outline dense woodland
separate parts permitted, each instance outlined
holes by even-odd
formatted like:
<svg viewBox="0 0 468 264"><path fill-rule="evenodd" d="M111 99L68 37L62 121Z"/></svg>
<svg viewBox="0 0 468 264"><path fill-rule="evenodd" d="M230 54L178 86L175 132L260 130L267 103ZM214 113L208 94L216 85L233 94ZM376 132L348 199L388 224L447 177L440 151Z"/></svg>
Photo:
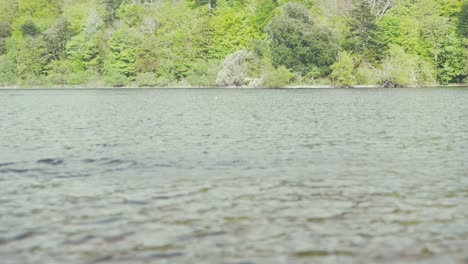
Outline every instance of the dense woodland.
<svg viewBox="0 0 468 264"><path fill-rule="evenodd" d="M48 86L52 85L133 87L172 86L224 87L231 86L276 87L291 85L324 85L351 86L357 84L380 85L390 87L397 86L466 83L468 76L468 0L300 0L296 1L278 0L0 0L0 86Z"/></svg>

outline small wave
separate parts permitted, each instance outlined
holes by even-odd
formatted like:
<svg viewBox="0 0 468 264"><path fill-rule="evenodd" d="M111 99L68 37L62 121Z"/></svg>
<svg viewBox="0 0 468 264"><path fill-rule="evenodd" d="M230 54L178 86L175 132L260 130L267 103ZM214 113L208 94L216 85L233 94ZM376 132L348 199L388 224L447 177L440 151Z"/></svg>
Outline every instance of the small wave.
<svg viewBox="0 0 468 264"><path fill-rule="evenodd" d="M132 200L127 200L127 199L123 201L124 204L135 205L148 205L149 203L144 201Z"/></svg>
<svg viewBox="0 0 468 264"><path fill-rule="evenodd" d="M126 165L133 166L137 164L137 162L128 160L114 159L110 160L104 160L103 164L106 165Z"/></svg>
<svg viewBox="0 0 468 264"><path fill-rule="evenodd" d="M8 166L16 164L12 162L8 162L6 163L0 163L0 167Z"/></svg>
<svg viewBox="0 0 468 264"><path fill-rule="evenodd" d="M170 252L166 253L155 253L147 255L143 255L137 256L139 255L131 256L117 256L107 255L96 259L88 263L99 263L106 262L110 263L123 262L138 263L142 262L146 263L147 262L151 262L160 259L165 259L178 257L182 257L184 254L181 252Z"/></svg>
<svg viewBox="0 0 468 264"><path fill-rule="evenodd" d="M64 160L62 159L57 159L49 158L45 158L47 159L43 159L37 160L37 163L41 164L45 164L49 165L54 166L60 165L64 163Z"/></svg>
<svg viewBox="0 0 468 264"><path fill-rule="evenodd" d="M0 238L0 245L15 241L27 239L28 238L37 235L37 232L33 231L26 231L28 232L21 233L10 238Z"/></svg>
<svg viewBox="0 0 468 264"><path fill-rule="evenodd" d="M7 168L5 169L0 169L0 173L21 173L19 174L30 172L35 172L40 170L26 169L17 169L11 168Z"/></svg>

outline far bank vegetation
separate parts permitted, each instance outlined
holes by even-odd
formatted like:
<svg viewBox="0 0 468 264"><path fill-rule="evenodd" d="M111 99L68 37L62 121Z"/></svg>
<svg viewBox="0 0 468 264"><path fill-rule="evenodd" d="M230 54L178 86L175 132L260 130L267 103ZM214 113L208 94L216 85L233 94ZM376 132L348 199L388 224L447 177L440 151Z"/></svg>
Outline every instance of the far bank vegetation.
<svg viewBox="0 0 468 264"><path fill-rule="evenodd" d="M274 88L290 86L329 85L340 87L351 87L357 85L372 85L386 87L418 86L468 83L468 1L458 0L296 0L152 0L3 0L0 10L0 86L15 86L160 87L269 87Z"/></svg>

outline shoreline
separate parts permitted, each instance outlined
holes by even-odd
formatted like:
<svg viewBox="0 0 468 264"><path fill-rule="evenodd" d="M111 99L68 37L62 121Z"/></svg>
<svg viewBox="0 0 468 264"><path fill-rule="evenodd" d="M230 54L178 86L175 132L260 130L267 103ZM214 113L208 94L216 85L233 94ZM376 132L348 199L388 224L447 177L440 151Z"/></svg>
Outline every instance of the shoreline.
<svg viewBox="0 0 468 264"><path fill-rule="evenodd" d="M405 86L394 88L387 88L377 85L356 85L349 87L342 87L331 85L295 85L280 87L253 87L249 86L231 87L219 87L197 86L181 86L151 87L125 86L121 87L103 86L71 86L67 85L57 86L22 86L16 85L0 86L0 90L89 90L122 89L142 89L140 90L149 89L392 89L423 88L468 88L468 83L466 84L435 85L421 86Z"/></svg>

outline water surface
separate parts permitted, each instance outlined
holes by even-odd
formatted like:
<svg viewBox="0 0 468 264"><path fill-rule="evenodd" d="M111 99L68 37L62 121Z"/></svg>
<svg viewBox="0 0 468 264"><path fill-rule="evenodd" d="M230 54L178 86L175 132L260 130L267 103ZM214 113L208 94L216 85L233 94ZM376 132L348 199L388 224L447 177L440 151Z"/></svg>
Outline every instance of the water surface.
<svg viewBox="0 0 468 264"><path fill-rule="evenodd" d="M468 263L468 89L447 88L443 89L252 90L1 90L0 97L0 256L2 263L428 263Z"/></svg>

